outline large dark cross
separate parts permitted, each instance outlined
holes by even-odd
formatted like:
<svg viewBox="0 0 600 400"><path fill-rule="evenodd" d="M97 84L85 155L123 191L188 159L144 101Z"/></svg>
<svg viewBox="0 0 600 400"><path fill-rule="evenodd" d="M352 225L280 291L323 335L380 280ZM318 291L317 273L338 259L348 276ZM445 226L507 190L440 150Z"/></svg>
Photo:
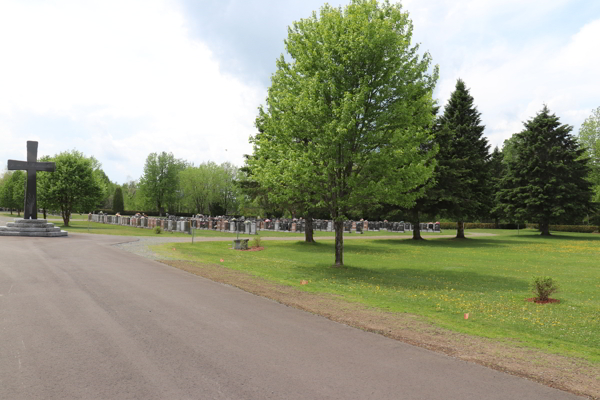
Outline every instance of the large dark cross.
<svg viewBox="0 0 600 400"><path fill-rule="evenodd" d="M37 156L38 142L34 141L27 141L27 161L22 161L8 160L8 170L27 170L27 177L24 206L24 219L37 219L37 196L36 173L38 171L55 172L55 162L37 162Z"/></svg>

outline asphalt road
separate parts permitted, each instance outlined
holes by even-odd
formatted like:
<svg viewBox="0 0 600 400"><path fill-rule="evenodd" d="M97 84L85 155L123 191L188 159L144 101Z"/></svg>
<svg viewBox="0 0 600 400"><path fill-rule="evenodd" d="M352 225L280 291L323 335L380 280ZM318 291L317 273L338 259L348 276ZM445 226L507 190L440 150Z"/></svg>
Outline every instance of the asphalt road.
<svg viewBox="0 0 600 400"><path fill-rule="evenodd" d="M110 245L124 239L108 236L71 234L66 238L38 238L0 237L0 399L365 399L526 399L530 400L575 399L579 397L512 376L339 324L132 254Z"/></svg>

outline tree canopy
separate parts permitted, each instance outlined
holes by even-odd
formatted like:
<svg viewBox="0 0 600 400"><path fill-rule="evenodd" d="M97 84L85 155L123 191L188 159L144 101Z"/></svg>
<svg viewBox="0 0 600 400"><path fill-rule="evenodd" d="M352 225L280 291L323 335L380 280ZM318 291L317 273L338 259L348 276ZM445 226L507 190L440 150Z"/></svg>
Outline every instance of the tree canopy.
<svg viewBox="0 0 600 400"><path fill-rule="evenodd" d="M412 23L400 5L363 0L355 0L344 8L322 7L320 13L294 23L289 29L285 46L290 61L282 55L277 61L277 71L272 77L266 105L260 108L256 123L260 132L250 139L254 146L253 156L249 158L253 176L264 188L274 190L284 185L289 187L288 196L300 198L313 192L318 206L326 206L335 222L336 240L335 265L343 265L343 221L350 210L381 201L409 206L417 198L410 190L422 183L431 175L432 167L424 165L429 156L420 151L420 145L430 140L428 128L432 121L432 93L437 77L437 67L430 73L431 61L428 53L421 57L417 54L418 46L411 46Z"/></svg>
<svg viewBox="0 0 600 400"><path fill-rule="evenodd" d="M578 138L585 151L586 156L589 157L590 161L589 165L591 169L590 180L594 186L595 194L594 201L600 203L600 106L591 112L593 113L583 123L580 129Z"/></svg>
<svg viewBox="0 0 600 400"><path fill-rule="evenodd" d="M5 173L0 181L0 205L4 207L10 208L12 214L12 209L16 209L19 217L19 215L24 206L25 184L27 174L20 170L10 171Z"/></svg>
<svg viewBox="0 0 600 400"><path fill-rule="evenodd" d="M144 168L144 173L140 180L139 187L141 189L142 195L150 205L155 206L157 210L162 215L164 207L176 200L179 181L179 172L185 168L185 163L181 160L176 159L172 153L167 153L163 151L160 154L154 153L149 154L146 160Z"/></svg>
<svg viewBox="0 0 600 400"><path fill-rule="evenodd" d="M572 127L560 123L559 118L545 107L532 119L524 123L525 129L515 135L516 139L511 141L511 157L506 160L506 173L502 182L502 189L498 194L499 203L505 213L511 217L538 223L542 235L549 235L549 227L550 223L570 222L580 220L588 211L592 194L590 183L587 179L589 172L588 159L576 139L571 135Z"/></svg>
<svg viewBox="0 0 600 400"><path fill-rule="evenodd" d="M227 162L219 165L213 162L208 162L196 166L190 165L180 172L179 177L180 190L183 194L184 206L200 214L224 215L237 210L238 187L236 182L237 178L238 170L233 164Z"/></svg>
<svg viewBox="0 0 600 400"><path fill-rule="evenodd" d="M65 227L69 225L70 217L73 211L86 212L93 210L102 199L103 195L102 184L94 173L95 159L86 157L80 152L74 150L60 153L50 158L43 158L56 163L56 171L51 173L40 173L37 178L38 186L38 200L46 207L60 209Z"/></svg>

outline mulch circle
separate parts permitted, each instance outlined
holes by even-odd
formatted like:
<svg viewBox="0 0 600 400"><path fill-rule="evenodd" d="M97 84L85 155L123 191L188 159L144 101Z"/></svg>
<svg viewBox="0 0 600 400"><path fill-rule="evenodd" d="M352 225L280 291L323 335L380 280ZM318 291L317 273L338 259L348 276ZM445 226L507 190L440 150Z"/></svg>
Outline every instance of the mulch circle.
<svg viewBox="0 0 600 400"><path fill-rule="evenodd" d="M560 300L551 298L545 301L541 301L536 298L527 298L526 301L530 302L534 302L538 304L558 303L560 302Z"/></svg>
<svg viewBox="0 0 600 400"><path fill-rule="evenodd" d="M264 247L253 247L251 248L246 249L244 250L240 250L243 251L260 251L264 250Z"/></svg>

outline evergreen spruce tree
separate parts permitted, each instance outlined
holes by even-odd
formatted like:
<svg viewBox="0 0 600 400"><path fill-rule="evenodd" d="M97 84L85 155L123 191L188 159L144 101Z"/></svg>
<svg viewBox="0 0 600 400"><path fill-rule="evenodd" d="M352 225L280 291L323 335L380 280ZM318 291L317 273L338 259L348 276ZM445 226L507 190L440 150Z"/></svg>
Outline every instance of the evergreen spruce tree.
<svg viewBox="0 0 600 400"><path fill-rule="evenodd" d="M464 238L464 220L480 217L485 211L490 195L490 188L488 182L487 162L489 158L489 146L487 139L483 137L484 127L481 123L480 114L474 104L474 100L462 80L458 79L455 89L445 107L443 115L438 119L436 137L440 147L437 158L438 162L438 183L436 187L437 197L440 201L440 207L446 210L449 216L457 219L457 238Z"/></svg>
<svg viewBox="0 0 600 400"><path fill-rule="evenodd" d="M589 158L584 155L585 150L580 147L576 139L571 134L572 126L560 124L559 118L544 106L536 117L524 123L525 129L515 135L512 157L507 160L507 172L502 183L503 188L498 197L505 213L511 217L538 223L541 235L549 235L549 224L564 222L570 223L584 217L589 207L592 195L591 183L587 179L590 169L588 165Z"/></svg>
<svg viewBox="0 0 600 400"><path fill-rule="evenodd" d="M123 213L124 209L124 200L122 190L120 186L117 186L115 190L115 191L113 199L113 212L116 213Z"/></svg>

